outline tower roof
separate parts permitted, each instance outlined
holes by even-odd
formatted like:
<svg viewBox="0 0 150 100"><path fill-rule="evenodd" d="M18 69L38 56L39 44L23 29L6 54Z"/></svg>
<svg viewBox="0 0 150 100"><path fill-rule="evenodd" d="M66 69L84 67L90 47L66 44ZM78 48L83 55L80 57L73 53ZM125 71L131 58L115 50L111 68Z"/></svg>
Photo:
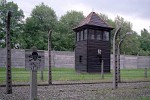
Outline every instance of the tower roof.
<svg viewBox="0 0 150 100"><path fill-rule="evenodd" d="M87 25L100 27L104 28L107 28L114 29L103 20L94 12L91 12L84 20L83 18L83 22L82 20L79 25L75 28L74 29Z"/></svg>

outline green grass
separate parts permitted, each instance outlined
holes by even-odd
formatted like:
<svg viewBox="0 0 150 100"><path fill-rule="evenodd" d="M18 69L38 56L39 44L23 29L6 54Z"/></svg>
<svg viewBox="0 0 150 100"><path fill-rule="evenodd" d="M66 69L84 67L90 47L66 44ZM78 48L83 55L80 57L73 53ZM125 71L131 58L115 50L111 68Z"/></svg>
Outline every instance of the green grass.
<svg viewBox="0 0 150 100"><path fill-rule="evenodd" d="M139 99L137 100L150 100L150 97L145 97L147 96L143 97L142 97Z"/></svg>
<svg viewBox="0 0 150 100"><path fill-rule="evenodd" d="M147 80L150 76L150 69L148 69L147 73L148 77L147 75L148 78L144 78L144 69L122 69L121 71L121 75L123 80Z"/></svg>
<svg viewBox="0 0 150 100"><path fill-rule="evenodd" d="M79 73L75 72L75 70L71 68L52 68L52 77L53 81L106 81L104 82L108 81L112 81L112 73L108 73L104 75L104 79L101 78L101 74L100 73L95 74L83 73ZM121 72L121 80L129 81L146 80L150 80L150 71L148 68L148 78L144 78L144 69L122 69ZM12 68L12 78L13 82L29 82L30 78L30 72L29 70L25 70L25 68ZM0 84L4 83L6 80L6 68L0 68ZM48 69L45 69L43 73L44 73L44 81L46 82L48 79ZM42 81L40 79L41 73L42 72L38 71L38 81Z"/></svg>

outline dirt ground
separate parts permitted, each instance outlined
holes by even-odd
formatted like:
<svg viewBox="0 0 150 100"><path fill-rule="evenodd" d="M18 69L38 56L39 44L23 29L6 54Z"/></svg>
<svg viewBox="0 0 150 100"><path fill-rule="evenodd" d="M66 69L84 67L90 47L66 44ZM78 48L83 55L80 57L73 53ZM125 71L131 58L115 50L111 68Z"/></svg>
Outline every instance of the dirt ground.
<svg viewBox="0 0 150 100"><path fill-rule="evenodd" d="M112 88L112 83L108 83L92 84L83 84L65 85L60 85L42 86L38 86L38 100L150 100L150 82L139 82L137 83L120 83L118 87L118 89L114 90ZM0 100L29 100L29 86L16 86L18 87L13 87L13 93L11 94L6 94L5 91L5 87L0 87Z"/></svg>

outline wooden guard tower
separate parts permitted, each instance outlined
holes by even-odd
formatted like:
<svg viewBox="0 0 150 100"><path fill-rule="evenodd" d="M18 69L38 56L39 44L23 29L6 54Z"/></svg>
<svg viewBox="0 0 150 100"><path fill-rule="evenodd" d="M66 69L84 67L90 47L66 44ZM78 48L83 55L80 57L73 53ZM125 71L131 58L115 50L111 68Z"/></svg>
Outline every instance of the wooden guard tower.
<svg viewBox="0 0 150 100"><path fill-rule="evenodd" d="M101 61L103 58L104 64L104 72L110 72L110 60L111 48L110 33L113 28L110 26L98 16L95 12L91 12L77 27L72 30L74 30L76 34L75 51L75 67L76 71L81 72L89 72L93 73L97 72L101 72Z"/></svg>

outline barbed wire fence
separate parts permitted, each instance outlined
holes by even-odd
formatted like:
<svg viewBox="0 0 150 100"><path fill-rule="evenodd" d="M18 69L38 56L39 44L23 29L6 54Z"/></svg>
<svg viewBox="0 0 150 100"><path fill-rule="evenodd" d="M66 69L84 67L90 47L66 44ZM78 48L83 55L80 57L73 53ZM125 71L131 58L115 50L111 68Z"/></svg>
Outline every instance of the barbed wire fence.
<svg viewBox="0 0 150 100"><path fill-rule="evenodd" d="M52 56L51 54L52 72L52 83L54 84L58 84L77 83L93 83L100 82L98 83L105 82L112 82L112 77L113 79L112 72L113 74L112 69L114 68L110 67L111 71L110 73L104 73L103 75L100 73L86 73L77 72L75 69L75 60L74 56L75 56L74 52L68 51L53 51L51 52ZM146 81L150 81L150 57L146 56L139 56L125 55L121 55L120 65L121 69L121 82L135 82ZM13 84L28 84L29 82L30 76L30 72L26 70L25 69L25 52L24 50L16 49L12 49L12 76ZM0 85L5 84L6 80L6 66L5 68L6 60L5 62L6 58L5 53L6 53L5 49L0 49ZM48 51L44 51L45 55L45 68L42 75L40 71L38 73L38 83L41 84L47 84L48 82ZM111 56L111 65L112 63L112 58Z"/></svg>

